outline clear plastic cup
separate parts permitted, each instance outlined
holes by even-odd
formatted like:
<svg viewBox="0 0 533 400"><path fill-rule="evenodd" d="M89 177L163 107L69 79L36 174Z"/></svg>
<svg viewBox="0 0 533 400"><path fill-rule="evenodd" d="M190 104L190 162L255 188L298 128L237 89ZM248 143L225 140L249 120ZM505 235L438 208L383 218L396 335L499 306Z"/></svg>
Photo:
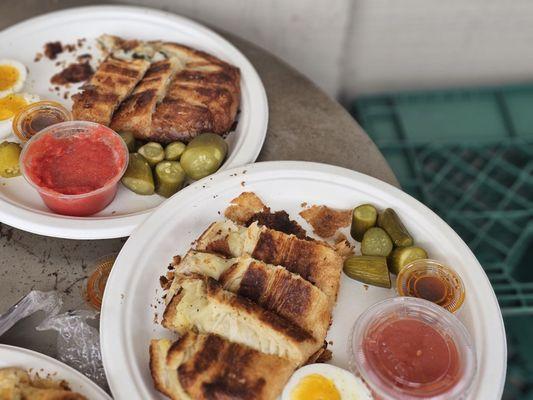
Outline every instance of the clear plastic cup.
<svg viewBox="0 0 533 400"><path fill-rule="evenodd" d="M396 283L398 294L402 296L416 297L431 301L451 312L455 312L461 308L465 298L465 288L461 278L453 269L435 260L427 259L420 259L412 262L403 268L398 275Z"/></svg>
<svg viewBox="0 0 533 400"><path fill-rule="evenodd" d="M105 208L114 198L117 192L118 184L128 165L128 149L122 138L115 132L109 128L96 123L84 121L69 121L50 126L39 132L26 143L20 157L20 164L22 173L26 180L38 191L46 206L56 213L73 216L87 216L98 212ZM66 144L71 143L72 137L92 136L95 138L98 134L98 140L111 147L116 166L116 172L112 178L102 183L102 187L80 194L65 194L41 185L33 180L36 175L35 170L39 169L36 159L44 154L35 144L48 136L52 136L54 140L69 139ZM79 161L83 163L83 157L80 157Z"/></svg>
<svg viewBox="0 0 533 400"><path fill-rule="evenodd" d="M463 324L451 313L429 301L410 297L398 297L379 302L365 311L356 321L349 339L348 349L350 358L350 367L354 373L364 379L377 398L385 400L412 400L416 399L453 400L466 398L471 388L477 368L475 349L469 334Z"/></svg>
<svg viewBox="0 0 533 400"><path fill-rule="evenodd" d="M13 120L12 127L15 134L22 142L26 142L37 133L49 126L54 124L72 120L73 118L71 112L59 103L52 101L41 101L30 104L17 113L17 114Z"/></svg>

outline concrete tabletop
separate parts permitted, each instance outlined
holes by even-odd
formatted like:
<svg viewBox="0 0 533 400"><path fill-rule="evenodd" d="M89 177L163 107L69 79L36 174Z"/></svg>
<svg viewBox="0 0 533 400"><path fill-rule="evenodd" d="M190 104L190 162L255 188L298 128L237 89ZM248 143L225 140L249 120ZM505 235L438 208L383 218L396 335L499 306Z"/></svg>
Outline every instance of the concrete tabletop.
<svg viewBox="0 0 533 400"><path fill-rule="evenodd" d="M340 105L321 91L310 81L282 61L247 41L226 33L222 33L247 56L259 73L267 92L270 115L267 137L258 161L275 160L303 160L321 162L342 166L367 174L397 186L398 182L380 152L366 134ZM32 289L47 291L56 289L64 295L64 310L87 308L84 298L85 282L95 260L105 255L119 252L127 238L93 241L79 241L50 238L24 232L0 223L0 315ZM58 9L89 4L93 1L64 0L60 2L52 0L3 0L0 16L0 30L29 17ZM37 322L42 319L42 315L36 315L20 322L0 338L0 343L10 344L35 350L56 357L56 335L51 332L38 332L33 329Z"/></svg>

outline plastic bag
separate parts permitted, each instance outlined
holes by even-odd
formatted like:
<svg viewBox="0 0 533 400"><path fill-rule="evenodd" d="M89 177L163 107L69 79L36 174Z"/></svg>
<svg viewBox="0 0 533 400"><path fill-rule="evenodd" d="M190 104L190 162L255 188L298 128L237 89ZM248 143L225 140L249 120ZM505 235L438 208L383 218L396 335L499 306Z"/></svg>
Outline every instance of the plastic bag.
<svg viewBox="0 0 533 400"><path fill-rule="evenodd" d="M99 315L94 311L79 310L58 315L62 307L63 303L61 296L57 291L44 292L32 291L0 316L0 336L20 320L38 311L44 311L46 315L45 319L35 328L39 330L58 330L57 349L58 359L79 371L103 388L108 388L102 363L98 330L87 323L87 319L96 319Z"/></svg>
<svg viewBox="0 0 533 400"><path fill-rule="evenodd" d="M61 309L63 302L58 292L54 291L48 292L32 291L0 316L0 335L4 334L7 331L20 320L38 311L44 311L47 317L49 317L57 315Z"/></svg>
<svg viewBox="0 0 533 400"><path fill-rule="evenodd" d="M79 371L92 380L100 386L106 388L107 384L100 351L99 333L97 329L87 323L87 319L97 319L98 313L94 311L78 310L59 315L52 316L45 319L36 329L39 330L58 330L57 348L59 360Z"/></svg>

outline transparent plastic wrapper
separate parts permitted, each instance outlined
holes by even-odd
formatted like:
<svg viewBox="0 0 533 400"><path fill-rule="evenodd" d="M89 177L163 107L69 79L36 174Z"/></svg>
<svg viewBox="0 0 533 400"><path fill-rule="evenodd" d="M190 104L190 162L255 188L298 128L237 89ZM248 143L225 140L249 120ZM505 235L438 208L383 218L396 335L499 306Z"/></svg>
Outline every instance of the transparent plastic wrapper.
<svg viewBox="0 0 533 400"><path fill-rule="evenodd" d="M42 311L46 313L46 318L57 315L61 309L63 302L58 292L54 291L48 292L32 291L7 310L4 314L0 315L0 335L4 334L7 331L20 320L29 316L38 311Z"/></svg>
<svg viewBox="0 0 533 400"><path fill-rule="evenodd" d="M99 314L95 311L77 310L46 318L36 329L39 330L58 330L57 348L59 360L79 371L105 389L107 384L101 356L98 330L94 327L88 324L87 320L92 319L96 319Z"/></svg>
<svg viewBox="0 0 533 400"><path fill-rule="evenodd" d="M82 373L102 387L107 389L107 384L101 358L98 329L90 325L87 320L98 318L98 312L82 310L73 311L58 315L63 305L62 298L57 291L44 292L32 291L24 297L0 316L0 336L8 330L20 320L31 315L36 312L43 311L46 315L44 320L35 328L40 331L47 330L58 330L57 349L58 359Z"/></svg>

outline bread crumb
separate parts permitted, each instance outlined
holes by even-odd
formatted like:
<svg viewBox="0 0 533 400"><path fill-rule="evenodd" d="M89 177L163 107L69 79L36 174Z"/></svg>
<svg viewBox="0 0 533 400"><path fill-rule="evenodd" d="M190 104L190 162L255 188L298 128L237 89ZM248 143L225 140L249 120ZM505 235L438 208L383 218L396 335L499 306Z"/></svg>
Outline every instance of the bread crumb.
<svg viewBox="0 0 533 400"><path fill-rule="evenodd" d="M324 206L319 206L313 205L308 209L301 211L300 214L313 228L314 233L323 238L327 238L331 237L336 233L338 229L349 226L351 222L351 210L338 210Z"/></svg>

